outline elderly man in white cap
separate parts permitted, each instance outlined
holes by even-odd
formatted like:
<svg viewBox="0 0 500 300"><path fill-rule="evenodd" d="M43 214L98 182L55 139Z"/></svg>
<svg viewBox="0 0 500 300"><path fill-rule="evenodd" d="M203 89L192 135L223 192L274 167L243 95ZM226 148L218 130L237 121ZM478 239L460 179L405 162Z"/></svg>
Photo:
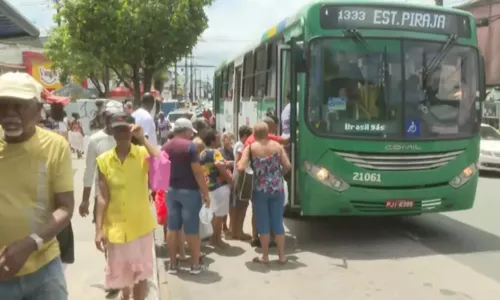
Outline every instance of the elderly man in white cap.
<svg viewBox="0 0 500 300"><path fill-rule="evenodd" d="M71 152L68 142L61 136L56 133L37 127L43 102L41 98L42 86L27 73L15 73L9 72L0 76L0 123L5 135L0 141L0 299L50 299L59 300L68 299L66 284L56 236L69 225L74 206L72 163Z"/></svg>
<svg viewBox="0 0 500 300"><path fill-rule="evenodd" d="M114 148L117 145L111 133L110 118L113 114L124 112L123 104L117 101L112 100L105 103L103 114L105 122L105 128L91 135L89 139L88 147L86 153L86 165L84 173L83 182L84 187L82 197L82 201L79 207L79 214L83 217L89 216L89 203L92 186L94 185L94 198L93 223L95 220L95 211L99 185L98 185L96 173L96 164L97 166L96 158L103 153ZM119 293L119 290L107 290L108 296L110 297Z"/></svg>

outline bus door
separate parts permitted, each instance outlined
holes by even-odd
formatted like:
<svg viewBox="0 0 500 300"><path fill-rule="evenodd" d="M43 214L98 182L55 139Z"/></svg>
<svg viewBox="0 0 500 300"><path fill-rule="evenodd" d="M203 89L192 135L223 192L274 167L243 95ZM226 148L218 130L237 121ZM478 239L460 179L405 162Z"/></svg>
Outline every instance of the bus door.
<svg viewBox="0 0 500 300"><path fill-rule="evenodd" d="M233 85L234 87L233 95L232 99L233 103L233 117L232 115L233 123L233 133L237 140L238 138L239 140L238 130L239 132L239 127L240 125L238 121L239 119L241 103L241 83L242 67L241 65L239 66L235 66L235 76Z"/></svg>
<svg viewBox="0 0 500 300"><path fill-rule="evenodd" d="M280 121L278 128L278 134L281 135L283 130L281 124L281 113L286 105L287 104L286 95L289 90L290 84L290 49L290 45L282 44L278 46L278 68L276 69L277 87L277 93L276 113Z"/></svg>
<svg viewBox="0 0 500 300"><path fill-rule="evenodd" d="M298 175L297 171L297 117L297 85L296 74L292 58L293 56L293 45L284 44L278 46L278 50L277 87L277 96L276 111L280 121L280 126L278 126L279 133L281 136L283 130L281 123L281 114L286 105L288 100L290 101L290 144L287 146L290 160L292 165L292 169L285 177L288 184L288 199L286 199L290 208L299 208L300 206L296 191ZM287 95L290 95L290 99L287 99Z"/></svg>

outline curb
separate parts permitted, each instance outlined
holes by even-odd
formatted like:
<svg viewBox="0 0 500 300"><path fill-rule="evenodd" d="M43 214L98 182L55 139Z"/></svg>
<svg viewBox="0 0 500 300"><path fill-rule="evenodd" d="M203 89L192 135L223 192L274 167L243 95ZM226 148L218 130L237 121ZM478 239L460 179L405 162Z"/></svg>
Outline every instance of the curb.
<svg viewBox="0 0 500 300"><path fill-rule="evenodd" d="M155 250L156 244L157 243L153 242L153 249L152 247L153 255L153 275L152 282L148 283L149 287L149 291L148 293L147 300L161 300L161 298L159 290L159 274L157 265L156 248ZM156 229L153 233L154 242L156 239Z"/></svg>
<svg viewBox="0 0 500 300"><path fill-rule="evenodd" d="M158 227L153 231L153 243L152 247L153 257L153 277L148 283L148 294L146 299L149 300L161 300L161 297L159 287L159 274L157 262L156 249L156 238ZM155 219L156 219L156 209L154 205L155 204L151 205L151 209Z"/></svg>

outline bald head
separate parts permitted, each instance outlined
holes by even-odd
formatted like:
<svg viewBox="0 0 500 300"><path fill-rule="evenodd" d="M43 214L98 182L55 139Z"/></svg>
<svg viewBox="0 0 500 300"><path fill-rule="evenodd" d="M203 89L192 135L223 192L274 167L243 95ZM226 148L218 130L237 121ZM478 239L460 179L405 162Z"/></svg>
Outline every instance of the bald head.
<svg viewBox="0 0 500 300"><path fill-rule="evenodd" d="M277 123L272 117L268 116L267 116L263 118L261 122L266 124L268 128L268 132L272 134L275 134L277 129Z"/></svg>
<svg viewBox="0 0 500 300"><path fill-rule="evenodd" d="M263 122L257 122L254 126L254 135L256 140L266 139L269 133L269 127L267 123L262 121Z"/></svg>

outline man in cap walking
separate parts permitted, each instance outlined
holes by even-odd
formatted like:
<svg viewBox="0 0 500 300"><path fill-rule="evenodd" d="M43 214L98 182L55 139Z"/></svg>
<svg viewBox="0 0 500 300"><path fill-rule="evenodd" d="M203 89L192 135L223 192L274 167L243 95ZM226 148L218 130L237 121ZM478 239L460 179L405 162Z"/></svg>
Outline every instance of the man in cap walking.
<svg viewBox="0 0 500 300"><path fill-rule="evenodd" d="M23 299L30 300L40 299L63 300L68 299L66 284L56 236L69 225L74 208L72 162L70 146L63 137L53 132L37 127L43 103L41 99L42 86L28 74L8 72L0 76L0 124L5 132L0 142L0 294L2 299Z"/></svg>

